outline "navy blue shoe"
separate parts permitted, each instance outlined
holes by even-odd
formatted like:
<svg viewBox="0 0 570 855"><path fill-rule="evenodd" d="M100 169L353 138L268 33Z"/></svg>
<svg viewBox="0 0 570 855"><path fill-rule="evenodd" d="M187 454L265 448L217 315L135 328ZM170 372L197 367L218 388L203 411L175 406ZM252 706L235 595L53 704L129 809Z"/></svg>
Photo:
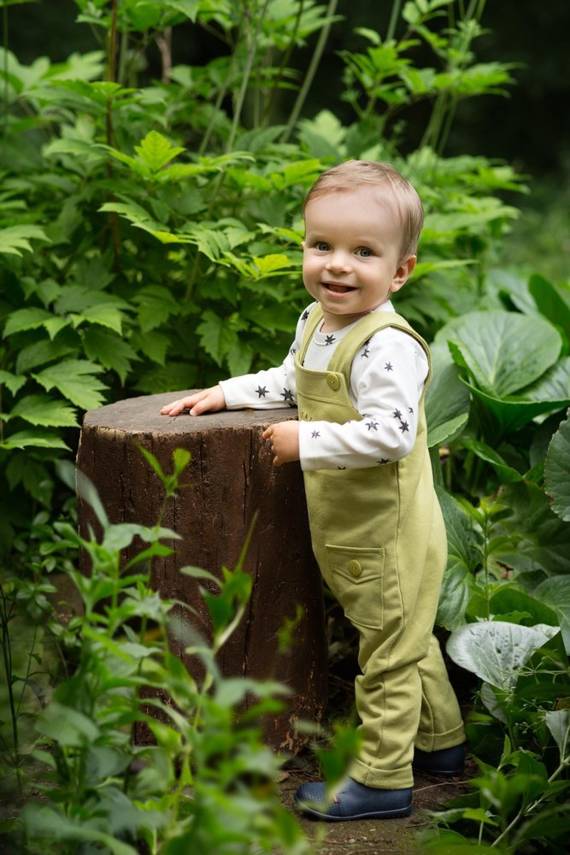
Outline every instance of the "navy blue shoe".
<svg viewBox="0 0 570 855"><path fill-rule="evenodd" d="M412 809L412 788L396 789L381 789L365 786L349 778L330 803L326 803L326 790L324 782L319 782L304 784L296 790L293 803L302 813L310 817L327 821L339 821L373 819L382 819L408 816Z"/></svg>
<svg viewBox="0 0 570 855"><path fill-rule="evenodd" d="M428 752L415 747L413 762L413 769L417 771L422 771L437 775L450 776L463 774L465 762L466 746L463 742L461 745Z"/></svg>

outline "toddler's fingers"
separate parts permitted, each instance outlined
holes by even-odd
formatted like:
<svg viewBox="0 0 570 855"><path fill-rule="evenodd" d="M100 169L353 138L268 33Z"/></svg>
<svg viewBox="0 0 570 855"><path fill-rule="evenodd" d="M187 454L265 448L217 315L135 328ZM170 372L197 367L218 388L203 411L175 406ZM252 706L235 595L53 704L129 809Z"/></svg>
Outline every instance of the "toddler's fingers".
<svg viewBox="0 0 570 855"><path fill-rule="evenodd" d="M190 397L179 399L163 407L160 412L167 415L174 416L178 415L186 409L192 406L196 396L190 396Z"/></svg>
<svg viewBox="0 0 570 855"><path fill-rule="evenodd" d="M268 439L272 436L273 432L273 428L270 426L265 429L262 433L262 438L264 439Z"/></svg>

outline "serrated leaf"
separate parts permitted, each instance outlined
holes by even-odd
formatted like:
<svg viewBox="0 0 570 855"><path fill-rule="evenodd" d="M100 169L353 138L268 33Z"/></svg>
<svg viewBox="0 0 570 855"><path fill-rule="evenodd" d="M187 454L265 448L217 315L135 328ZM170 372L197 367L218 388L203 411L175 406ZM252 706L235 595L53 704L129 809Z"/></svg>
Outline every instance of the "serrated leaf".
<svg viewBox="0 0 570 855"><path fill-rule="evenodd" d="M41 240L49 242L49 239L43 230L39 226L24 224L26 225L11 226L0 230L0 253L22 256L22 251L32 252L32 248L29 241L32 240Z"/></svg>
<svg viewBox="0 0 570 855"><path fill-rule="evenodd" d="M60 336L59 340L53 341L50 339L46 339L35 342L23 348L18 354L16 365L17 372L21 374L25 373L36 367L60 358L69 354L76 349L72 346L62 341Z"/></svg>
<svg viewBox="0 0 570 855"><path fill-rule="evenodd" d="M88 328L84 333L83 339L86 354L90 360L100 362L104 367L115 371L123 384L130 371L132 361L139 358L130 344L109 330L101 329L94 325Z"/></svg>
<svg viewBox="0 0 570 855"><path fill-rule="evenodd" d="M19 400L9 414L9 418L19 417L32 424L47 427L78 427L74 409L62 401L57 401L43 395L29 395Z"/></svg>
<svg viewBox="0 0 570 855"><path fill-rule="evenodd" d="M197 328L201 343L203 347L220 367L223 363L223 358L237 341L237 335L228 325L226 321L221 318L211 310L206 310L202 321Z"/></svg>
<svg viewBox="0 0 570 855"><path fill-rule="evenodd" d="M71 359L60 362L32 376L48 391L55 387L60 391L62 395L82 409L90 409L100 406L103 401L103 396L99 393L108 387L93 375L99 373L104 369L88 360L75 360Z"/></svg>
<svg viewBox="0 0 570 855"><path fill-rule="evenodd" d="M48 321L52 320L55 317L49 312L44 309L37 307L31 307L18 310L9 315L4 328L3 336L6 337L19 332L35 329L44 325Z"/></svg>
<svg viewBox="0 0 570 855"><path fill-rule="evenodd" d="M28 430L15 433L7 437L0 443L0 447L8 450L13 449L20 449L28 447L51 448L59 448L69 450L67 444L56 434L38 429L39 430Z"/></svg>
<svg viewBox="0 0 570 855"><path fill-rule="evenodd" d="M109 303L94 305L90 307L88 313L74 316L80 321L74 325L77 326L81 323L97 324L108 328L120 334L122 333L122 326L123 316L120 310L116 306Z"/></svg>
<svg viewBox="0 0 570 855"><path fill-rule="evenodd" d="M139 160L145 164L151 173L157 172L174 158L184 151L184 148L175 146L165 137L156 131L150 131L135 149Z"/></svg>
<svg viewBox="0 0 570 855"><path fill-rule="evenodd" d="M4 370L0 370L0 385L5 385L14 396L18 391L25 383L27 378L21 377Z"/></svg>
<svg viewBox="0 0 570 855"><path fill-rule="evenodd" d="M134 302L139 306L138 313L138 319L142 332L146 333L164 323L171 315L176 314L179 310L179 306L170 292L165 288L161 286L147 286L139 291L134 298Z"/></svg>

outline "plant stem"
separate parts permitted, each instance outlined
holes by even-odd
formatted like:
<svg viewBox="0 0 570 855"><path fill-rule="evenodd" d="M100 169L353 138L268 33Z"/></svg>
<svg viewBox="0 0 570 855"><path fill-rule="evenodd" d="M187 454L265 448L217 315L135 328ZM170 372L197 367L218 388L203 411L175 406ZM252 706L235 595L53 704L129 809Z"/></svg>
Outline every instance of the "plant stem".
<svg viewBox="0 0 570 855"><path fill-rule="evenodd" d="M331 26L331 22L329 19L320 31L319 38L314 52L303 84L299 92L291 113L285 130L281 138L281 142L287 142L292 131L295 126L309 90L311 86L322 56L327 41ZM335 14L338 3L338 0L329 0L329 4L325 16L330 19Z"/></svg>
<svg viewBox="0 0 570 855"><path fill-rule="evenodd" d="M262 117L262 124L266 123L269 118L278 87L283 77L284 71L288 63L295 45L300 23L304 9L305 0L300 0L298 4L296 18L294 23L293 30L290 40L282 60L281 64L274 82L271 88L271 93Z"/></svg>
<svg viewBox="0 0 570 855"><path fill-rule="evenodd" d="M247 58L242 80L235 107L232 125L225 149L226 153L231 151L239 125L240 120L246 93L257 49L257 35L262 21L265 16L270 0L265 0L261 13L256 18L255 27L252 33L251 26L246 26L246 36L248 44ZM246 24L250 23L250 11L246 6L245 13Z"/></svg>
<svg viewBox="0 0 570 855"><path fill-rule="evenodd" d="M547 798L548 793L546 792L525 808L521 808L517 814L509 824L493 842L492 847L497 846L523 816L527 816ZM553 782L564 770L566 767L570 766L570 757L564 759L548 779L549 784Z"/></svg>
<svg viewBox="0 0 570 855"><path fill-rule="evenodd" d="M22 789L21 775L19 765L19 739L17 715L13 688L12 651L11 641L9 627L10 616L8 610L7 598L2 584L0 582L0 618L2 633L2 651L4 668L8 693L14 748L14 752L16 775L19 793Z"/></svg>
<svg viewBox="0 0 570 855"><path fill-rule="evenodd" d="M391 40L394 36L395 31L400 14L401 0L394 0L392 7L390 19L388 29L386 35L386 41Z"/></svg>

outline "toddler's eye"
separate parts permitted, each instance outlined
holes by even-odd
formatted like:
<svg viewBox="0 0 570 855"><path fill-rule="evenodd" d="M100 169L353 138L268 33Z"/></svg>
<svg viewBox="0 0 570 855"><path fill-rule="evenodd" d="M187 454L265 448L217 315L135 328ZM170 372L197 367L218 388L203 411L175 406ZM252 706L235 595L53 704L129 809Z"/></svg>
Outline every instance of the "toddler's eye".
<svg viewBox="0 0 570 855"><path fill-rule="evenodd" d="M367 247L360 247L356 250L356 254L362 257L367 258L372 256L373 254L371 249Z"/></svg>
<svg viewBox="0 0 570 855"><path fill-rule="evenodd" d="M314 245L314 246L317 251L324 252L328 251L329 247L328 243L327 243L323 241L316 241Z"/></svg>

